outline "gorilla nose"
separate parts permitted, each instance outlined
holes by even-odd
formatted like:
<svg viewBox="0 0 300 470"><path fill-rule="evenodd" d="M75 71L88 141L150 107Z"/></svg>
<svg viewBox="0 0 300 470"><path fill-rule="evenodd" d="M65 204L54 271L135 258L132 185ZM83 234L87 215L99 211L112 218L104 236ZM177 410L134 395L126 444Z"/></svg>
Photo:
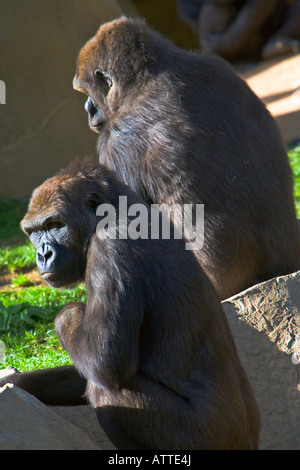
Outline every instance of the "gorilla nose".
<svg viewBox="0 0 300 470"><path fill-rule="evenodd" d="M92 116L93 116L97 113L97 109L91 98L89 97L85 103L85 110Z"/></svg>
<svg viewBox="0 0 300 470"><path fill-rule="evenodd" d="M38 255L39 261L43 262L46 261L46 262L53 256L53 252L50 250L45 253L46 254L38 253Z"/></svg>
<svg viewBox="0 0 300 470"><path fill-rule="evenodd" d="M85 109L88 113L89 117L88 119L89 121L89 125L92 130L98 133L100 133L104 125L105 125L106 119L104 114L99 106L93 102L93 100L89 97L86 102L85 105Z"/></svg>
<svg viewBox="0 0 300 470"><path fill-rule="evenodd" d="M73 86L74 90L84 93L85 93L85 91L82 87L82 86L81 82L77 76L76 74L73 80Z"/></svg>
<svg viewBox="0 0 300 470"><path fill-rule="evenodd" d="M49 246L48 245L44 245L38 249L36 254L37 258L37 264L40 271L41 269L43 273L45 270L50 268L55 258L55 253L53 249Z"/></svg>

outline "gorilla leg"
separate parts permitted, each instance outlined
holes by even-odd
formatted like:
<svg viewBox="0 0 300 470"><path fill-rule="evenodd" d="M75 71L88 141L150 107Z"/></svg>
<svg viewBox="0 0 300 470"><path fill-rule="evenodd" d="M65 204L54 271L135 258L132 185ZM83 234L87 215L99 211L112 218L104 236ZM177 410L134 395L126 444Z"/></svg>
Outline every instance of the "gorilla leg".
<svg viewBox="0 0 300 470"><path fill-rule="evenodd" d="M93 407L96 408L97 416L101 426L113 444L120 450L140 450L163 449L174 450L193 449L197 441L197 449L258 449L256 422L251 426L252 414L251 404L244 407L241 395L235 394L236 409L244 408L244 413L235 419L236 414L232 407L225 405L221 420L214 410L215 404L210 390L203 379L203 389L198 391L191 397L183 396L183 389L173 390L162 383L156 382L139 374L131 387L118 390L110 390L101 388L92 382L88 382L87 394ZM149 429L157 429L158 433L149 433Z"/></svg>

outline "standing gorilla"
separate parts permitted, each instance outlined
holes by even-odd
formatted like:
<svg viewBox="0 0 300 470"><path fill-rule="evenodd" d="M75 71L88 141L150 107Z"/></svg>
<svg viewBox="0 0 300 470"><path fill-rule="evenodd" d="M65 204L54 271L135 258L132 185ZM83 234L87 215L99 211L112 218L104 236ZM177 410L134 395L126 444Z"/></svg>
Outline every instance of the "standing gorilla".
<svg viewBox="0 0 300 470"><path fill-rule="evenodd" d="M106 169L97 164L84 161L73 165L47 181L34 191L27 213L22 222L22 227L37 250L37 262L41 275L52 286L59 287L85 280L87 293L87 305L81 302L67 304L58 315L55 322L57 333L62 346L68 351L77 369L88 381L86 395L96 409L100 423L114 444L120 449L257 449L259 436L259 413L250 385L240 363L229 327L216 293L191 252L186 250L184 240L172 238L168 239L105 237L96 232L100 219L96 210L99 204L109 204L114 208L119 221L119 196L127 196L128 207L146 211L150 217L150 208ZM35 395L40 398L39 392L47 391L47 371L39 371L41 380L36 382ZM52 370L48 376L54 383L48 382L49 389L55 385L59 395L64 389L56 380L60 373L60 368ZM33 373L12 375L9 379L21 386L23 378L39 378ZM67 387L63 392L72 394L72 389Z"/></svg>
<svg viewBox="0 0 300 470"><path fill-rule="evenodd" d="M287 155L274 119L244 81L238 77L222 59L192 53L182 50L147 27L143 21L122 18L101 26L97 34L80 50L73 87L89 96L86 105L91 129L99 134L98 146L101 162L117 172L118 176L149 203L194 203L205 204L205 242L196 253L198 259L222 300L256 283L297 270L300 266L300 238L293 197L293 178Z"/></svg>

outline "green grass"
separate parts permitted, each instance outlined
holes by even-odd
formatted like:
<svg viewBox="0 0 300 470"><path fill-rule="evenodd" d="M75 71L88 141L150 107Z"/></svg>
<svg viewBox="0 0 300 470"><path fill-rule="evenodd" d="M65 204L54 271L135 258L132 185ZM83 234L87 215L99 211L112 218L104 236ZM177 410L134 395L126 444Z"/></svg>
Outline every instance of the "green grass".
<svg viewBox="0 0 300 470"><path fill-rule="evenodd" d="M297 212L297 216L300 220L300 145L299 145L289 151L289 156L294 175L295 181L295 188L294 193L295 201Z"/></svg>
<svg viewBox="0 0 300 470"><path fill-rule="evenodd" d="M16 272L31 269L35 266L35 250L26 237L22 232L20 228L20 222L25 213L28 205L22 201L7 199L1 199L0 204L0 273L5 271Z"/></svg>
<svg viewBox="0 0 300 470"><path fill-rule="evenodd" d="M32 283L30 279L25 275L21 273L16 277L12 279L12 286L17 287L27 287L31 285Z"/></svg>
<svg viewBox="0 0 300 470"><path fill-rule="evenodd" d="M73 289L54 289L46 286L32 287L25 287L31 282L25 273L35 267L35 250L20 229L20 222L27 209L27 204L23 202L9 199L1 199L0 204L0 274L13 273L12 284L6 291L0 293L0 341L5 342L5 360L0 364L0 368L14 367L22 371L71 364L68 354L60 347L54 328L54 319L61 308L67 303L73 301L86 301L85 287L81 285Z"/></svg>
<svg viewBox="0 0 300 470"><path fill-rule="evenodd" d="M6 269L13 272L31 269L35 267L36 252L33 246L26 241L23 245L12 247L5 246L0 248L0 271Z"/></svg>
<svg viewBox="0 0 300 470"><path fill-rule="evenodd" d="M5 244L14 245L20 243L24 243L25 237L22 232L20 228L20 222L27 209L27 203L18 200L10 199L1 199L0 204L0 241L1 245L7 245Z"/></svg>
<svg viewBox="0 0 300 470"><path fill-rule="evenodd" d="M61 308L67 303L73 301L86 301L86 295L84 285L80 285L73 289L68 289L56 290L49 287L34 287L1 293L0 314L0 339L5 343L6 349L6 355L4 367L14 367L22 371L55 366L70 364L70 359L67 353L60 347L54 328L54 319Z"/></svg>
<svg viewBox="0 0 300 470"><path fill-rule="evenodd" d="M0 368L13 366L22 371L55 366L70 364L70 359L67 353L60 347L54 328L54 319L61 308L70 301L86 301L86 295L84 286L78 286L74 289L66 290L59 290L44 286L38 287L25 287L29 283L25 272L35 267L35 251L19 228L20 221L26 210L26 206L23 202L12 200L0 200L0 273L7 272L15 273L11 288L4 292L0 292L0 340L4 341L6 348L6 358L4 363L0 364ZM300 144L289 149L289 156L295 178L295 202L298 216L300 220Z"/></svg>

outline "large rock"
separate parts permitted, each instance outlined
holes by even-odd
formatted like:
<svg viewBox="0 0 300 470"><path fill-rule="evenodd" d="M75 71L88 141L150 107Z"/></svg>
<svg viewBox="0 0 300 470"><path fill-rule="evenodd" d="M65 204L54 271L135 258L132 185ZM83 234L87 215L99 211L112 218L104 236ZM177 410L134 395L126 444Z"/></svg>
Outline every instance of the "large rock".
<svg viewBox="0 0 300 470"><path fill-rule="evenodd" d="M72 82L75 71L77 54L84 43L94 35L100 24L118 17L124 13L133 12L129 1L103 0L25 0L0 0L0 80L6 84L6 104L0 104L0 196L19 197L27 198L35 187L76 157L95 154L96 135L90 131L84 109L84 96L72 90ZM3 96L3 84L1 90ZM4 101L2 96L0 103Z"/></svg>
<svg viewBox="0 0 300 470"><path fill-rule="evenodd" d="M271 450L300 450L300 272L276 278L253 287L223 302L223 306L231 327L240 357L254 391L261 412L262 426L260 448ZM0 449L31 448L89 448L114 449L112 445L98 425L94 412L90 407L55 407L47 408L37 400L17 388L4 390L0 397ZM80 439L70 437L69 426L76 426L76 432L83 433L84 438L75 433ZM9 374L15 371L6 370L1 374Z"/></svg>
<svg viewBox="0 0 300 470"><path fill-rule="evenodd" d="M96 414L95 410L89 405L82 406L54 406L48 407L55 411L63 420L68 422L76 426L86 434L94 442L103 450L114 450L116 449L103 430L100 426Z"/></svg>
<svg viewBox="0 0 300 470"><path fill-rule="evenodd" d="M260 444L261 449L300 449L300 301L300 272L276 278L253 287L223 302L223 306L229 322L237 347L241 361L249 378L259 405L262 421L262 428Z"/></svg>
<svg viewBox="0 0 300 470"><path fill-rule="evenodd" d="M88 450L113 449L112 444L102 436L101 447L94 437L79 426L75 419L81 414L80 406L75 414L74 424L43 404L33 396L15 386L9 385L0 388L0 450ZM94 414L94 410L89 410L82 406L84 413L82 417L83 422L87 415L93 424ZM93 416L89 415L93 411Z"/></svg>

